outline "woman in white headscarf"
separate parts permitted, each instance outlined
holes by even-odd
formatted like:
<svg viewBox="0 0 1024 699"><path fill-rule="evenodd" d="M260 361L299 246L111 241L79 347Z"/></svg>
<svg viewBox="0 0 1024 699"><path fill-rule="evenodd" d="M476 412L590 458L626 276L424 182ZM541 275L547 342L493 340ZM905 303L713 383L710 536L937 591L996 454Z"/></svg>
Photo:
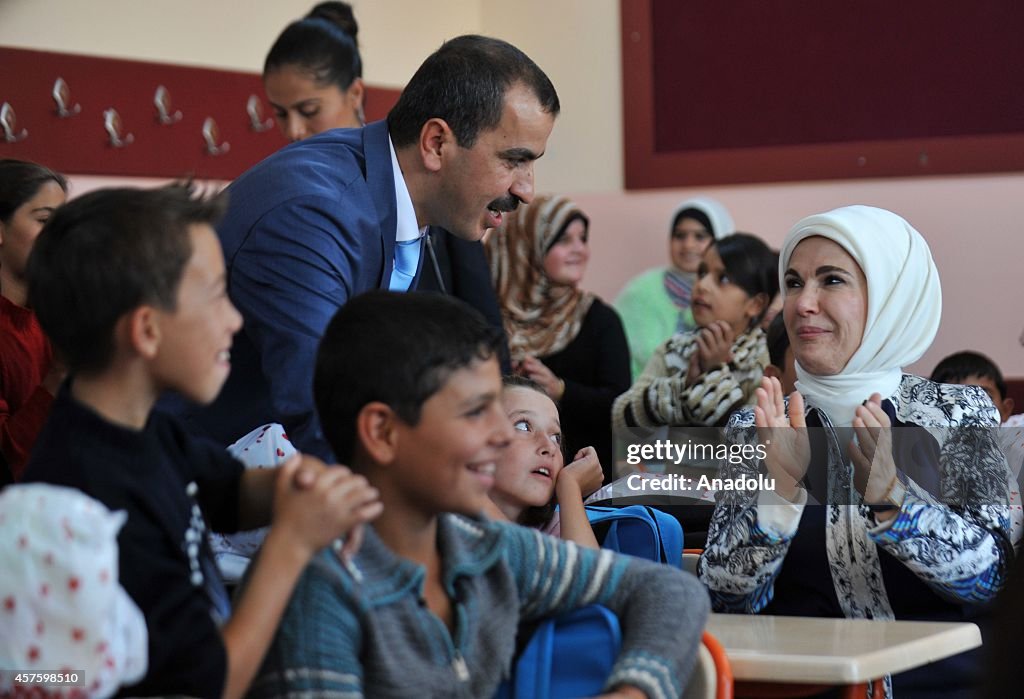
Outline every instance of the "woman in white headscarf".
<svg viewBox="0 0 1024 699"><path fill-rule="evenodd" d="M1005 461L990 428L998 425L997 411L980 388L938 384L901 371L925 352L937 332L941 314L941 293L937 271L924 238L901 217L876 207L851 206L803 219L789 232L780 255L780 281L784 298L783 315L796 362L797 390L786 400L777 379L763 380L755 407L734 415L727 430L730 441L764 446L765 459L726 465L725 477L766 474L775 487L757 492L724 491L719 494L699 572L718 611L875 619L985 620L980 607L994 598L1004 581L1013 550L1009 540ZM886 696L971 696L976 686L981 663L973 651L885 680Z"/></svg>
<svg viewBox="0 0 1024 699"><path fill-rule="evenodd" d="M712 241L733 233L735 228L732 218L724 206L713 198L701 196L685 200L677 206L670 219L669 252L669 266L650 269L629 281L614 301L614 306L622 318L630 349L632 377L637 378L656 349L672 335L693 330L696 326L690 309L691 292L696 280L696 272L704 253Z"/></svg>

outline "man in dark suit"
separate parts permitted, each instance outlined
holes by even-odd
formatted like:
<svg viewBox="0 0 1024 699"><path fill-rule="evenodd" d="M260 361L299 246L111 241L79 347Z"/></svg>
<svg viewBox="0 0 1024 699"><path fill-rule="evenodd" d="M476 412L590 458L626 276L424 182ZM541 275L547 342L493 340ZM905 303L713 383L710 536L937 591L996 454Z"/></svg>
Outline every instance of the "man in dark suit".
<svg viewBox="0 0 1024 699"><path fill-rule="evenodd" d="M558 96L546 75L523 53L504 41L478 36L464 36L448 41L424 62L408 84L388 118L359 129L329 131L286 147L249 170L229 187L230 209L218 229L228 268L228 293L246 322L232 348L233 372L216 403L193 416L193 423L226 445L264 422L280 422L298 449L333 461L315 413L312 394L313 366L318 342L331 316L352 296L377 287L404 290L414 286L423 257L422 237L429 226L437 226L466 241L478 241L486 230L500 225L504 213L533 198L534 161L542 155L559 109ZM388 361L388 347L381 347L381 361Z"/></svg>
<svg viewBox="0 0 1024 699"><path fill-rule="evenodd" d="M483 315L489 324L500 330L504 339L505 335L501 311L482 242L461 239L439 228L432 227L423 240L426 248L421 273L417 281L416 290L452 295L473 307ZM501 343L498 354L503 375L513 373L506 338Z"/></svg>

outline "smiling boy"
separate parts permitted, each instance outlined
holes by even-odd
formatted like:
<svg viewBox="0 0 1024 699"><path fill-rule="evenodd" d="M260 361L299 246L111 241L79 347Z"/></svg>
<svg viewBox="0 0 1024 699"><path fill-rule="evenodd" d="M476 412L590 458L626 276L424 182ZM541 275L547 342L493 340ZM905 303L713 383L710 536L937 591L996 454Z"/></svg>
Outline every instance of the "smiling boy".
<svg viewBox="0 0 1024 699"><path fill-rule="evenodd" d="M152 409L164 391L176 391L199 403L212 401L229 373L232 338L242 320L226 295L224 261L212 225L223 210L224 200L196 197L189 186L177 185L154 190L121 189L97 190L59 209L40 235L28 264L29 300L47 334L67 361L71 376L58 393L24 478L77 488L129 517L118 537L120 582L143 612L149 632L148 669L141 682L124 690L128 696L171 695L236 698L242 695L256 671L299 574L316 551L380 512L377 492L345 468L326 469L317 459L297 456L278 469L244 471L242 465L218 446L194 440L175 419ZM246 590L232 612L207 541L208 528L227 532L269 524L273 511L273 523ZM74 583L83 597L106 581L86 579ZM100 644L94 629L81 629L81 643ZM59 667L62 658L39 658L39 668Z"/></svg>
<svg viewBox="0 0 1024 699"><path fill-rule="evenodd" d="M495 475L495 462L512 437L512 427L499 401L502 387L495 351L499 334L470 309L448 297L371 292L349 301L328 326L318 354L314 389L326 436L334 450L379 491L384 508L349 567L328 551L316 558L305 571L251 693L257 698L310 694L379 697L490 697L511 667L519 624L593 604L603 604L618 614L623 630L623 649L605 686L609 697L678 697L682 692L693 664L708 609L707 594L692 576L672 567L576 546L525 528L481 519Z"/></svg>

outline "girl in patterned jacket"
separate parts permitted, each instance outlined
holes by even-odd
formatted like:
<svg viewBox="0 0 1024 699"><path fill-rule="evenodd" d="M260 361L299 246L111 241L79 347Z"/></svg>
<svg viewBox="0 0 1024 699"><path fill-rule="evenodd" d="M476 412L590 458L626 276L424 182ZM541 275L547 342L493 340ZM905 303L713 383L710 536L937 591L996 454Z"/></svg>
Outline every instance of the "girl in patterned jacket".
<svg viewBox="0 0 1024 699"><path fill-rule="evenodd" d="M775 253L758 237L745 233L736 233L713 243L706 251L698 271L692 299L692 312L698 326L695 330L674 335L656 350L643 372L630 389L614 402L612 417L616 427L638 436L652 432L660 426L722 426L732 411L751 403L769 359L764 334L759 325L762 316L778 289Z"/></svg>

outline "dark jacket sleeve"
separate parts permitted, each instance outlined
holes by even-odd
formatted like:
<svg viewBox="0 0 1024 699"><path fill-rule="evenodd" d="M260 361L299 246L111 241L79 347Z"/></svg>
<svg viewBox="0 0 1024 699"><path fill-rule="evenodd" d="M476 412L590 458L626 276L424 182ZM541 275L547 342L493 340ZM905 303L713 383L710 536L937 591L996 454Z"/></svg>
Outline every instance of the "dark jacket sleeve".
<svg viewBox="0 0 1024 699"><path fill-rule="evenodd" d="M512 371L504 328L498 301L494 288L482 243L463 240L439 228L431 228L430 235L433 257L429 249L425 256L416 290L447 293L467 303L483 315L488 324L500 331L502 338L499 350L499 358L503 374L508 374Z"/></svg>
<svg viewBox="0 0 1024 699"><path fill-rule="evenodd" d="M587 349L598 354L596 381L585 384L570 378L565 378L565 391L560 404L562 411L571 413L591 424L610 423L612 406L616 398L630 388L631 378L629 349L621 320L614 310L599 300L595 300L594 305L584 323L592 323L594 332L587 335L596 338Z"/></svg>

